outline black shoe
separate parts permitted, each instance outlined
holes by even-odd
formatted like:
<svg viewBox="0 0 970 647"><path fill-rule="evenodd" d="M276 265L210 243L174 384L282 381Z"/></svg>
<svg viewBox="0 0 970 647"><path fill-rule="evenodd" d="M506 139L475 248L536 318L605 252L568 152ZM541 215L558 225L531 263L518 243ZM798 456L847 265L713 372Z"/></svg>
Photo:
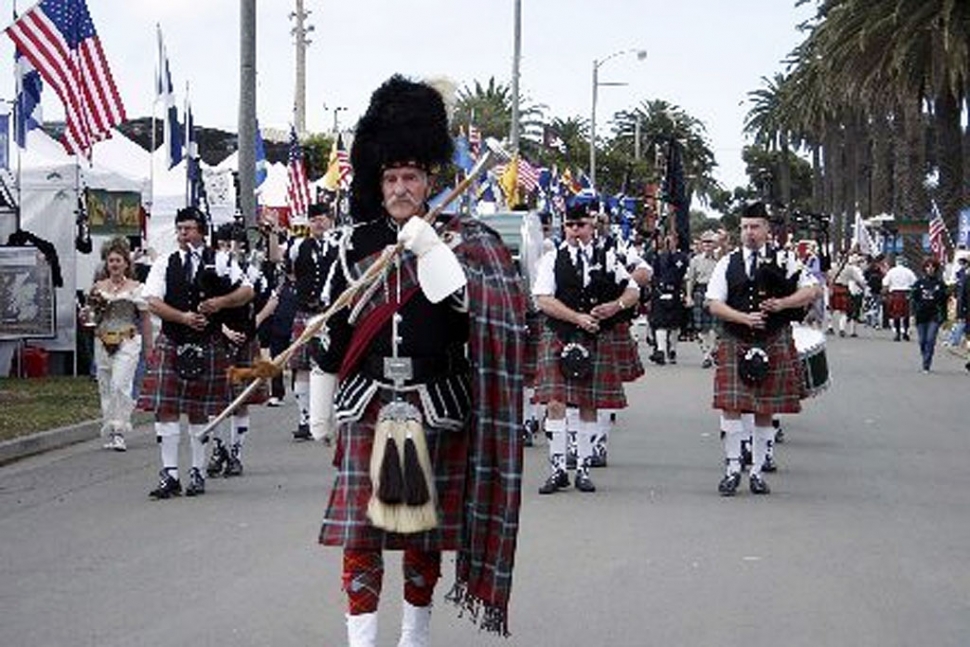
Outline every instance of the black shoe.
<svg viewBox="0 0 970 647"><path fill-rule="evenodd" d="M711 368L713 366L713 362L711 358L709 357L705 357L705 358L702 362L701 366L705 369Z"/></svg>
<svg viewBox="0 0 970 647"><path fill-rule="evenodd" d="M308 424L300 424L295 432L293 432L293 438L296 440L309 440L312 438Z"/></svg>
<svg viewBox="0 0 970 647"><path fill-rule="evenodd" d="M658 350L653 352L649 357L649 360L659 365L664 365L666 362L665 358L664 353Z"/></svg>
<svg viewBox="0 0 970 647"><path fill-rule="evenodd" d="M243 466L240 459L235 455L228 458L223 474L224 477L242 476L243 472Z"/></svg>
<svg viewBox="0 0 970 647"><path fill-rule="evenodd" d="M580 472L576 475L574 484L575 488L581 492L588 493L595 492L596 488L588 475Z"/></svg>
<svg viewBox="0 0 970 647"><path fill-rule="evenodd" d="M772 473L777 471L777 466L772 457L768 456L770 457L766 457L762 465L761 471L763 472Z"/></svg>
<svg viewBox="0 0 970 647"><path fill-rule="evenodd" d="M735 473L725 475L719 483L718 488L719 493L723 496L733 496L736 492L741 480L741 476L740 472L733 472Z"/></svg>
<svg viewBox="0 0 970 647"><path fill-rule="evenodd" d="M156 499L167 499L173 496L178 496L183 492L179 480L171 476L167 470L163 469L159 474L160 479L157 487L149 493L149 496Z"/></svg>
<svg viewBox="0 0 970 647"><path fill-rule="evenodd" d="M760 475L756 474L752 474L750 477L749 482L750 491L754 494L761 495L766 495L770 493L770 488Z"/></svg>
<svg viewBox="0 0 970 647"><path fill-rule="evenodd" d="M551 494L563 489L568 488L570 484L568 475L565 471L557 470L548 477L546 481L539 489L539 494Z"/></svg>
<svg viewBox="0 0 970 647"><path fill-rule="evenodd" d="M192 468L189 473L189 484L185 490L185 495L189 497L201 495L205 493L205 480L198 468Z"/></svg>
<svg viewBox="0 0 970 647"><path fill-rule="evenodd" d="M901 339L899 334L896 334L894 338L895 343L896 342L899 342Z"/></svg>
<svg viewBox="0 0 970 647"><path fill-rule="evenodd" d="M675 351L670 351L668 354L668 363L671 364L675 365L677 362L677 355Z"/></svg>
<svg viewBox="0 0 970 647"><path fill-rule="evenodd" d="M229 454L222 441L216 438L214 447L206 468L207 475L211 477L222 474L229 459Z"/></svg>
<svg viewBox="0 0 970 647"><path fill-rule="evenodd" d="M965 365L965 369L968 371L970 371L970 362L967 362Z"/></svg>
<svg viewBox="0 0 970 647"><path fill-rule="evenodd" d="M903 333L902 337L904 341L910 341L910 335L907 333Z"/></svg>

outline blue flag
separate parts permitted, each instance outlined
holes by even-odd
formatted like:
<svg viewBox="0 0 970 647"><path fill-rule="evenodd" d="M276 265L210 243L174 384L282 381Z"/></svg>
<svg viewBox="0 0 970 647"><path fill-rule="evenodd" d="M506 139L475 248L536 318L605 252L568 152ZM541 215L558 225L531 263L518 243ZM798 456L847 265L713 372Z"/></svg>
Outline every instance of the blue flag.
<svg viewBox="0 0 970 647"><path fill-rule="evenodd" d="M41 95L43 84L40 75L30 62L16 49L15 54L15 69L17 84L17 94L14 109L14 133L16 142L20 148L25 148L27 132L40 126L43 122L41 114Z"/></svg>
<svg viewBox="0 0 970 647"><path fill-rule="evenodd" d="M255 153L254 157L255 161L255 187L259 187L266 179L268 174L268 163L266 158L264 141L261 135L261 131L257 119L255 131L255 143L254 147Z"/></svg>
<svg viewBox="0 0 970 647"><path fill-rule="evenodd" d="M462 169L467 174L473 168L474 162L470 150L470 144L465 136L460 135L454 139L454 150L452 162L458 167Z"/></svg>
<svg viewBox="0 0 970 647"><path fill-rule="evenodd" d="M172 168L180 162L183 156L183 139L178 118L175 96L167 56L161 34L160 27L157 27L158 51L158 67L155 81L156 101L161 101L165 112L164 117L163 140L168 168Z"/></svg>
<svg viewBox="0 0 970 647"><path fill-rule="evenodd" d="M10 114L0 115L0 168L5 169L9 169L9 138L10 118Z"/></svg>

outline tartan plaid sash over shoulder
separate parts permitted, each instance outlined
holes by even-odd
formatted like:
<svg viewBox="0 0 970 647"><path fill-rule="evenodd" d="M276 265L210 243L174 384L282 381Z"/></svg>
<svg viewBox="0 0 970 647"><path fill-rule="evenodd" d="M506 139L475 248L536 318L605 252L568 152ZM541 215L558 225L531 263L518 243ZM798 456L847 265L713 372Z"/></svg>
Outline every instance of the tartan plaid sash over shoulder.
<svg viewBox="0 0 970 647"><path fill-rule="evenodd" d="M526 340L525 314L528 306L520 278L508 251L494 232L470 217L451 222L449 229L459 232L462 240L454 250L466 273L469 308L469 357L472 367L473 408L471 417L462 534L456 562L456 582L446 598L469 613L473 621L485 630L508 636L508 612L518 528L523 460L519 423L521 419L522 363Z"/></svg>

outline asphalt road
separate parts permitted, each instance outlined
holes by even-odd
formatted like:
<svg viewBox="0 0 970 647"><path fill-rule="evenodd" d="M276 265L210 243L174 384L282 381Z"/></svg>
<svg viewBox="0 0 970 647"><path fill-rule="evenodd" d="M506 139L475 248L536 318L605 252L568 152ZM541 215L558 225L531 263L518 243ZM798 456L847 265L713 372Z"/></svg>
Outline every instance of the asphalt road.
<svg viewBox="0 0 970 647"><path fill-rule="evenodd" d="M964 646L970 643L970 435L965 414L970 377L959 358L940 350L933 374L921 374L916 343L893 343L886 333L864 330L860 339L828 338L827 355L833 377L832 387L784 422L787 440L778 450L779 473L768 476L773 494L756 498L744 488L731 500L716 493L722 461L715 413L710 407L712 372L700 368L696 348L682 343L680 365L653 368L627 391L632 405L620 415L611 443L610 467L593 472L596 494L567 491L541 498L536 491L545 475L545 444L527 450L524 503L508 642L480 633L441 599L452 580L452 561L447 554L433 620L433 645L666 646ZM243 478L209 480L206 496L149 502L158 467L157 448L148 426L130 440L127 454L106 452L93 440L0 467L0 644L7 647L254 646L278 647L345 644L339 551L315 544L333 472L328 447L291 441L294 409L254 409ZM396 645L400 610L399 556L388 554L380 645Z"/></svg>

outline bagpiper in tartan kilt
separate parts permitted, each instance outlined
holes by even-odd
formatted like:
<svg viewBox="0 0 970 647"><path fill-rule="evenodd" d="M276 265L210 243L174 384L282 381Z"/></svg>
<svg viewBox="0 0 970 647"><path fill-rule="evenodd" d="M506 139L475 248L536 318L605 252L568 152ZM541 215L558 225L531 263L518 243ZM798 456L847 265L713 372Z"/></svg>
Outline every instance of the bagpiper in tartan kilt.
<svg viewBox="0 0 970 647"><path fill-rule="evenodd" d="M230 390L226 372L230 365L226 344L221 334L211 334L201 344L205 369L201 377L191 380L182 379L175 371L176 345L162 332L156 340L155 347L149 357L138 404L139 409L155 413L157 419L186 413L191 418L201 418L218 415L230 402Z"/></svg>
<svg viewBox="0 0 970 647"><path fill-rule="evenodd" d="M633 382L646 373L639 352L639 347L631 332L631 324L627 321L620 321L611 328L599 333L614 338L610 341L617 344L615 351L618 363L618 371L623 382Z"/></svg>
<svg viewBox="0 0 970 647"><path fill-rule="evenodd" d="M290 357L287 365L290 370L295 371L310 371L313 365L311 361L311 353L309 344L302 344ZM298 309L295 315L292 328L291 343L300 337L305 329L308 321L318 313L309 311L302 309Z"/></svg>
<svg viewBox="0 0 970 647"><path fill-rule="evenodd" d="M693 304L692 309L693 328L697 332L704 332L713 329L715 325L715 318L711 314L709 308L705 302L706 284L698 284L694 289L692 295Z"/></svg>
<svg viewBox="0 0 970 647"><path fill-rule="evenodd" d="M717 366L714 383L713 408L722 410L748 412L759 414L796 413L801 412L801 399L804 393L803 367L794 344L790 326L784 326L766 340L756 343L743 342L729 335L722 336L717 349ZM765 350L769 358L769 370L766 378L758 385L748 384L738 376L738 359L752 346L757 346Z"/></svg>
<svg viewBox="0 0 970 647"><path fill-rule="evenodd" d="M852 301L850 292L848 286L834 282L832 286L830 298L830 308L832 312L852 313Z"/></svg>

